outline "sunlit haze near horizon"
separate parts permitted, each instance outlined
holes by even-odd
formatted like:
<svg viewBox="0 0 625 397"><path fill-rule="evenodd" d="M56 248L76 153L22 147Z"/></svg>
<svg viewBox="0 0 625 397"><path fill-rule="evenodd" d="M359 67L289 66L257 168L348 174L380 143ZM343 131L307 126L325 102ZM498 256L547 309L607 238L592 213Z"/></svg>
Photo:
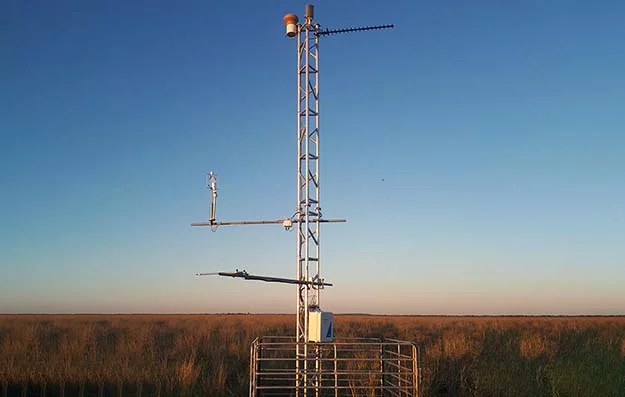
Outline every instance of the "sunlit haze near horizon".
<svg viewBox="0 0 625 397"><path fill-rule="evenodd" d="M320 46L321 204L325 218L347 218L347 223L321 226L321 276L335 285L323 291L321 307L337 313L421 314L625 314L625 67L623 2L522 1L489 1L364 1L316 2L316 18L322 27L335 28L394 23L395 29L322 37ZM295 313L296 287L216 277L195 277L195 273L244 269L253 274L295 278L296 234L277 225L222 227L216 232L189 224L207 220L209 198L204 179L210 169L219 177L219 220L281 219L292 215L296 205L296 41L285 38L282 16L289 11L302 15L307 2L285 1L92 2L64 1L5 2L2 8L0 86L0 313L206 313L216 312Z"/></svg>

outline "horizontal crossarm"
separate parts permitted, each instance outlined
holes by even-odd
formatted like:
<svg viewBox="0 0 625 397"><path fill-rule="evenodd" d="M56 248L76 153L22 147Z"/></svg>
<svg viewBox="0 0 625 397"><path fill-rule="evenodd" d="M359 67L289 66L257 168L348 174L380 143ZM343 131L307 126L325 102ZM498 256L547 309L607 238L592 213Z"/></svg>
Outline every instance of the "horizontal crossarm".
<svg viewBox="0 0 625 397"><path fill-rule="evenodd" d="M285 221L289 221L294 224L299 222L298 218L293 220L271 220L265 221L261 220L257 221L245 221L209 222L202 222L192 223L191 226L217 226L240 225L252 225L275 224L283 224L284 226ZM319 222L322 223L343 223L347 221L344 219L320 219Z"/></svg>
<svg viewBox="0 0 625 397"><path fill-rule="evenodd" d="M253 280L269 282L303 285L316 286L332 286L333 284L322 281L309 281L292 279L275 277L267 276L251 275L245 271L238 271L234 272L227 272L205 273L197 273L196 276L205 276L214 275L230 277L237 278L242 278L248 280Z"/></svg>

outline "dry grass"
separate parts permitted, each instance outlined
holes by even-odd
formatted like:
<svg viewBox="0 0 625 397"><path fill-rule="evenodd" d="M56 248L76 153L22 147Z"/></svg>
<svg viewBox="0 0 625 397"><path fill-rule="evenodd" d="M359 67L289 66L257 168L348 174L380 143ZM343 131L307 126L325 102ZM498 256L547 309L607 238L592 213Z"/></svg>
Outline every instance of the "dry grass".
<svg viewBox="0 0 625 397"><path fill-rule="evenodd" d="M293 315L0 315L0 388L13 384L46 385L112 385L117 388L139 384L152 387L156 394L167 395L238 396L247 394L249 347L253 338L262 335L291 335L293 331ZM594 374L607 382L604 389L593 389L591 395L610 395L611 386L625 388L625 317L446 317L337 315L336 334L341 336L392 337L414 341L422 348L424 395L501 395L501 383L524 388L520 395L541 395L556 388L566 395L577 395L580 388L566 388Z"/></svg>
<svg viewBox="0 0 625 397"><path fill-rule="evenodd" d="M534 332L522 332L520 338L519 345L521 356L525 358L534 359L544 355L549 355L553 354L553 344L546 335Z"/></svg>

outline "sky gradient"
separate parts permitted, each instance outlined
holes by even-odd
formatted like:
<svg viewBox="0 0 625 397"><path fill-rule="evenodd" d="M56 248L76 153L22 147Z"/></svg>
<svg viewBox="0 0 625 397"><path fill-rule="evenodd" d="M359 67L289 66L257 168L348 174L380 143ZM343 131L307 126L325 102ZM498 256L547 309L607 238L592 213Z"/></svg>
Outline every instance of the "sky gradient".
<svg viewBox="0 0 625 397"><path fill-rule="evenodd" d="M322 294L322 305L327 311L401 314L625 314L625 99L624 2L534 1L515 2L478 1L315 2L317 22L331 28L394 23L394 30L323 37L320 49L322 207L327 218L348 218L347 224L324 225L322 232L322 276L336 285ZM3 3L0 31L0 312L295 312L295 287L227 279L194 277L197 271L231 271L237 268L256 274L290 277L295 275L295 233L269 226L221 228L216 233L189 225L208 218L208 196L203 177L211 169L218 175L220 191L218 217L222 220L276 219L292 215L296 202L296 44L285 37L282 16L288 12L303 13L306 2L282 1L91 2L63 0Z"/></svg>

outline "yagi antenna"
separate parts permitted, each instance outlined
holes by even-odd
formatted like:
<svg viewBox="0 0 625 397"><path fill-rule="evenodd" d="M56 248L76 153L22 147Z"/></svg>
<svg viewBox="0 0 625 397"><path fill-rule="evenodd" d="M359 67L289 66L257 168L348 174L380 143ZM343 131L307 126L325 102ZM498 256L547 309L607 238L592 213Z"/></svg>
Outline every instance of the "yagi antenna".
<svg viewBox="0 0 625 397"><path fill-rule="evenodd" d="M387 25L383 25L371 26L353 28L341 29L329 29L319 30L316 34L317 36L330 35L344 33L356 32L363 31L375 30L390 29L395 27L392 23Z"/></svg>

